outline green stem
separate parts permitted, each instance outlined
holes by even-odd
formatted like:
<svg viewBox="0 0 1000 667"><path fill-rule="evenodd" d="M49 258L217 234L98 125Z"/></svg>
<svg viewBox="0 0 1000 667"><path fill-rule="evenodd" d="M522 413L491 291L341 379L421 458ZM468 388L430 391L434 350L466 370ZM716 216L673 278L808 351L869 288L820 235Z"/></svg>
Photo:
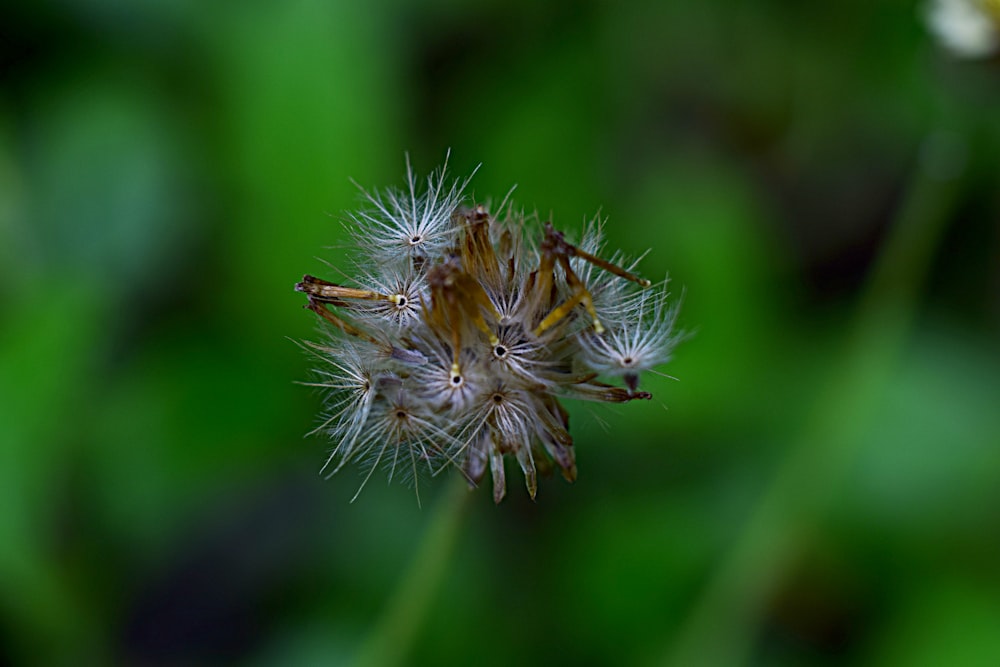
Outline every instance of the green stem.
<svg viewBox="0 0 1000 667"><path fill-rule="evenodd" d="M800 436L793 442L767 490L759 500L731 550L724 557L667 654L666 665L739 665L749 663L764 605L798 555L810 525L822 514L856 453L870 419L872 406L884 389L913 318L917 298L931 255L943 230L957 190L957 181L934 181L919 167L907 196L866 289L840 362L822 390Z"/></svg>
<svg viewBox="0 0 1000 667"><path fill-rule="evenodd" d="M406 574L401 580L378 622L361 647L355 663L359 667L390 667L402 664L411 647L442 580L457 539L466 498L471 494L463 480L459 478L439 501L420 546Z"/></svg>

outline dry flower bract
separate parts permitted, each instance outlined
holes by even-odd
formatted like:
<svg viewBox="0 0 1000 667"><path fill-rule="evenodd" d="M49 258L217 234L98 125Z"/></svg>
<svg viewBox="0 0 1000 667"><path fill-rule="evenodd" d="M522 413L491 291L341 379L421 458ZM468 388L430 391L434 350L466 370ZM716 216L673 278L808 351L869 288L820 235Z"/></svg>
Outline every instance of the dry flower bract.
<svg viewBox="0 0 1000 667"><path fill-rule="evenodd" d="M524 474L529 495L536 496L537 475L556 466L569 482L578 474L563 398L619 403L651 397L639 389L639 374L667 361L680 337L674 326L678 308L669 302L665 281L654 285L634 273L636 267L619 253L602 260L602 223L591 221L575 244L549 224L515 211L506 201L493 213L484 205L463 203L464 182L448 182L444 167L421 184L407 164L407 189L365 193L365 209L349 214L347 229L353 240L354 264L350 281L332 282L306 274L295 289L308 295L307 307L329 324L327 341L307 344L319 362L314 384L326 392L325 411L317 430L332 439L333 449L324 469L333 473L354 460L366 469L362 489L376 468L386 468L390 478L401 476L415 483L423 470L435 474L449 467L458 468L471 484L477 484L490 468L495 502L506 493L504 458L513 456ZM621 387L599 379L619 379Z"/></svg>

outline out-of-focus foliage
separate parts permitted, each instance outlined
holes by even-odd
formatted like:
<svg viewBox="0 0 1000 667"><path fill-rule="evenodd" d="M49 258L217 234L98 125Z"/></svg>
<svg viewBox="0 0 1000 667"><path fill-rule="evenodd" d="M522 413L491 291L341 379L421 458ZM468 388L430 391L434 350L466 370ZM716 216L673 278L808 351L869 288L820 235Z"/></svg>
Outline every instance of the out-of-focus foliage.
<svg viewBox="0 0 1000 667"><path fill-rule="evenodd" d="M409 659L415 664L656 664L725 656L749 664L1000 665L1000 223L1000 61L957 61L935 44L914 2L516 2L289 1L128 3L66 0L7 3L0 12L0 662L6 664L309 665L347 662L384 608L430 520L405 487L372 485L349 505L359 480L348 471L327 482L317 475L328 444L307 438L320 399L303 386L308 363L292 340L312 337L316 324L291 286L305 272L329 273L324 261L349 273L338 215L358 202L350 178L373 188L402 183L404 151L424 173L439 165L450 146L456 175L483 164L472 185L476 196L498 200L516 182L515 199L570 231L601 209L612 246L647 255L640 270L655 281L670 271L692 337L650 387L656 400L611 408L578 406L571 416L581 477L575 485L544 479L535 504L518 488L496 509L486 489L473 494L459 541ZM941 224L878 290L869 285L896 223L916 227L924 217Z"/></svg>

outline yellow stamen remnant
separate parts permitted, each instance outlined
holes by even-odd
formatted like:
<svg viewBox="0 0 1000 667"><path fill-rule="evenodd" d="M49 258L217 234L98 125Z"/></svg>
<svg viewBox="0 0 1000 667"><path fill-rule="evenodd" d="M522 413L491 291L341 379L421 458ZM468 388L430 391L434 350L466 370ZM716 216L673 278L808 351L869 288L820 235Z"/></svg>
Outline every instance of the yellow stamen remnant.
<svg viewBox="0 0 1000 667"><path fill-rule="evenodd" d="M567 256L559 256L560 264L563 269L568 285L573 289L574 293L581 293L580 301L585 307L592 320L595 331L599 334L604 333L604 327L600 322L594 306L592 296L584 284L572 270Z"/></svg>
<svg viewBox="0 0 1000 667"><path fill-rule="evenodd" d="M594 329L599 334L604 333L605 329L599 319L594 306L592 295L570 266L569 257L578 257L615 275L636 283L644 288L651 286L651 281L639 277L614 264L586 252L567 242L561 232L555 231L551 224L546 223L546 234L541 246L542 256L533 286L535 299L542 300L551 289L556 260L562 269L568 285L572 290L571 296L550 311L534 330L534 335L539 336L569 315L575 306L582 304L590 315Z"/></svg>
<svg viewBox="0 0 1000 667"><path fill-rule="evenodd" d="M571 297L560 304L555 308L544 318L533 332L536 337L541 335L547 330L559 322L572 312L573 308L586 299L589 299L589 293L584 289L576 289ZM595 316L594 320L595 328L599 333L604 330Z"/></svg>

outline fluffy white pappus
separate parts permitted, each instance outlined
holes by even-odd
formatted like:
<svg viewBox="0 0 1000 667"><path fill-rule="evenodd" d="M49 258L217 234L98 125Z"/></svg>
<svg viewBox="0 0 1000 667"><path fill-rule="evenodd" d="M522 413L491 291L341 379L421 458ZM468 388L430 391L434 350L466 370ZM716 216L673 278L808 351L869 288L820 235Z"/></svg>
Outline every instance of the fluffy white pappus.
<svg viewBox="0 0 1000 667"><path fill-rule="evenodd" d="M490 466L494 482L494 500L499 504L506 492L505 477L503 467L503 455L513 453L524 475L528 494L534 499L537 491L537 475L532 448L534 437L541 421L536 406L525 391L512 388L502 383L496 383L489 391L481 394L473 412L474 416L459 437L465 442L463 450L473 447L488 447ZM472 456L474 460L482 460L482 451Z"/></svg>
<svg viewBox="0 0 1000 667"><path fill-rule="evenodd" d="M462 200L464 190L472 176L462 181L446 182L447 159L441 168L427 178L426 189L422 189L407 156L407 190L390 189L369 192L359 187L370 207L349 215L355 227L349 231L355 236L358 249L378 266L411 266L414 260L420 262L439 255L452 245L459 228L453 224L452 217Z"/></svg>
<svg viewBox="0 0 1000 667"><path fill-rule="evenodd" d="M340 460L334 469L329 471L329 475L333 475L348 461L353 459L358 441L378 392L380 377L385 375L385 371L379 369L376 359L364 353L357 344L349 340L331 340L328 345L308 344L310 351L320 362L320 366L313 371L316 380L304 384L324 390L324 406L319 425L309 434L326 433L335 444L320 472L324 473L334 460Z"/></svg>
<svg viewBox="0 0 1000 667"><path fill-rule="evenodd" d="M356 448L365 476L352 500L358 497L377 468L384 468L387 472L389 481L400 479L415 486L419 503L419 479L425 473L434 476L447 467L457 464L454 458L459 448L459 444L452 434L444 430L435 418L422 403L400 387L374 403Z"/></svg>
<svg viewBox="0 0 1000 667"><path fill-rule="evenodd" d="M546 357L544 348L537 342L529 338L520 324L498 326L497 343L491 346L488 362L488 371L493 378L509 374L530 383L539 384L548 383L543 372L553 364Z"/></svg>
<svg viewBox="0 0 1000 667"><path fill-rule="evenodd" d="M487 370L474 350L467 347L460 352L457 374L452 369L453 358L446 344L440 341L422 341L426 357L426 362L413 369L410 382L416 395L435 410L460 415L468 410L486 389L490 378Z"/></svg>
<svg viewBox="0 0 1000 667"><path fill-rule="evenodd" d="M397 330L406 329L416 324L420 319L422 312L421 301L427 298L427 291L420 277L413 270L399 270L389 267L380 274L366 272L364 267L357 268L362 276L357 282L362 289L387 297L365 302L358 302L355 313L357 318L379 329L387 325Z"/></svg>
<svg viewBox="0 0 1000 667"><path fill-rule="evenodd" d="M620 311L621 305L629 292L630 284L619 277L579 257L575 257L570 260L571 266L583 283L587 285L595 308L600 317L616 316ZM606 220L598 215L585 223L578 247L593 256L605 256L606 241L604 231ZM639 263L646 253L636 258L630 258L620 251L615 251L606 257L609 263L616 265L629 272L636 272Z"/></svg>
<svg viewBox="0 0 1000 667"><path fill-rule="evenodd" d="M601 374L612 376L623 376L636 382L640 372L647 371L670 360L674 347L683 339L684 333L675 330L676 320L679 312L680 302L672 304L668 301L667 281L648 290L639 292L624 300L616 317L608 317L605 323L606 329L601 335L591 330L582 331L578 337L586 365Z"/></svg>

